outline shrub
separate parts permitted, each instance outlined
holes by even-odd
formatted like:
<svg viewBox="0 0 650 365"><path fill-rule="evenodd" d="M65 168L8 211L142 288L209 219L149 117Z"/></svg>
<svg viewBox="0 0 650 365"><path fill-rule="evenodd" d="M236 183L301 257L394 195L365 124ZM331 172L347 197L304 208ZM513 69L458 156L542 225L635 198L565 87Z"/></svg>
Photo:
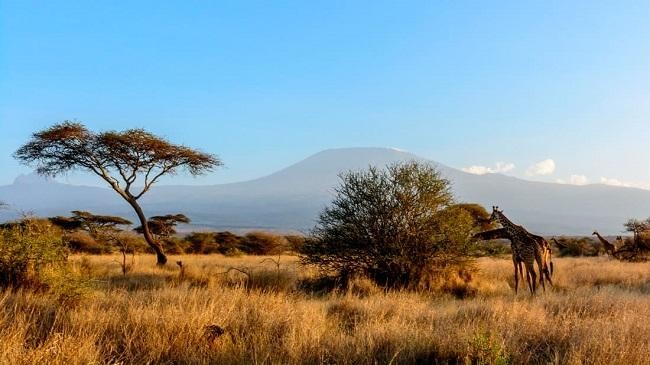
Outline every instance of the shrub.
<svg viewBox="0 0 650 365"><path fill-rule="evenodd" d="M558 252L560 257L570 256L574 257L581 256L597 256L599 251L598 247L592 239L585 237L580 238L560 237L559 239L555 240L555 244L558 248Z"/></svg>
<svg viewBox="0 0 650 365"><path fill-rule="evenodd" d="M177 255L185 253L184 246L186 242L174 237L166 237L159 240L162 245L165 252L172 255Z"/></svg>
<svg viewBox="0 0 650 365"><path fill-rule="evenodd" d="M326 274L335 275L344 281L357 274L369 277L378 284L391 287L426 286L425 282L439 274L444 276L450 269L464 266L469 261L470 235L476 224L474 217L463 207L455 204L449 188L449 182L441 177L432 166L416 162L390 165L384 171L371 166L368 171L352 172L341 175L342 183L331 206L322 211L312 237L304 246L300 255L303 263L316 266Z"/></svg>
<svg viewBox="0 0 650 365"><path fill-rule="evenodd" d="M245 235L243 242L240 244L241 250L249 254L260 255L269 255L278 254L286 250L288 246L288 242L286 238L280 235L274 234L273 233L257 231L258 232L251 232Z"/></svg>
<svg viewBox="0 0 650 365"><path fill-rule="evenodd" d="M288 244L288 250L290 250L293 252L300 252L305 243L307 238L302 235L293 234L289 235L285 235L285 239L287 240Z"/></svg>
<svg viewBox="0 0 650 365"><path fill-rule="evenodd" d="M478 257L489 256L493 256L510 255L512 251L511 249L511 245L509 240L491 240L482 243L473 249L472 252L473 255Z"/></svg>
<svg viewBox="0 0 650 365"><path fill-rule="evenodd" d="M189 253L198 254L202 254L213 253L218 252L218 246L215 239L215 234L211 232L194 232L187 235L184 239L187 247L186 251Z"/></svg>
<svg viewBox="0 0 650 365"><path fill-rule="evenodd" d="M110 253L111 251L110 247L106 245L100 243L94 238L86 232L80 231L75 231L64 236L64 239L67 243L70 249L74 252L86 253L91 254L103 254Z"/></svg>
<svg viewBox="0 0 650 365"><path fill-rule="evenodd" d="M49 267L62 266L67 259L68 250L62 239L61 232L46 221L34 219L25 219L13 227L0 230L0 287L23 287L31 284L38 285L42 283L44 269Z"/></svg>
<svg viewBox="0 0 650 365"><path fill-rule="evenodd" d="M239 257L244 255L244 253L237 248L230 248L222 254L228 257Z"/></svg>
<svg viewBox="0 0 650 365"><path fill-rule="evenodd" d="M217 246L218 252L225 255L230 252L240 251L243 239L243 237L239 236L228 231L218 232L214 233L214 240Z"/></svg>

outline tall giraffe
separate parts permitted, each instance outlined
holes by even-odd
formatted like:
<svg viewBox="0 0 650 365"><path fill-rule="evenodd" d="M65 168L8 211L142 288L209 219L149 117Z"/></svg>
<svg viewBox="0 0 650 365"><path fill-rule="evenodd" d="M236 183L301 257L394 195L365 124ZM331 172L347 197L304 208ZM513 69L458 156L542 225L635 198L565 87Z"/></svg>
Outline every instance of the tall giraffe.
<svg viewBox="0 0 650 365"><path fill-rule="evenodd" d="M530 289L532 294L536 293L537 275L534 268L534 263L537 262L539 270L541 276L546 276L546 279L551 283L550 273L544 261L546 256L545 246L550 248L550 246L538 240L540 237L545 243L545 240L539 236L534 236L521 226L516 225L505 216L497 207L493 207L493 211L489 221L498 223L510 234L513 251L513 260L517 259L522 261L532 282ZM515 261L515 290L517 293L518 281L517 264ZM545 291L545 280L540 276L540 281Z"/></svg>
<svg viewBox="0 0 650 365"><path fill-rule="evenodd" d="M474 238L482 240L503 239L507 239L511 241L512 257L515 270L519 269L519 276L523 277L522 267L523 259L517 255L512 244L514 240L509 231L505 227L491 230L478 233L473 236ZM553 273L552 253L550 245L543 237L529 233L528 234L535 239L542 249L543 273L546 275L540 275L540 284L543 284L543 280L546 278L550 285L553 285L550 278ZM527 271L526 278L530 286L530 275ZM516 285L518 281L518 278L516 278Z"/></svg>
<svg viewBox="0 0 650 365"><path fill-rule="evenodd" d="M612 244L604 238L596 231L595 230L592 234L592 235L596 235L599 240L603 245L606 253L607 252L608 252L613 256L616 250L616 246Z"/></svg>
<svg viewBox="0 0 650 365"><path fill-rule="evenodd" d="M491 230L477 233L472 237L480 240L505 239L510 240L511 244L512 258L514 267L515 275L515 290L517 293L519 276L524 277L523 272L523 260L517 256L512 244L512 240L508 232L505 228L499 228ZM528 287L531 287L530 275L527 270L526 275L526 279L528 283Z"/></svg>

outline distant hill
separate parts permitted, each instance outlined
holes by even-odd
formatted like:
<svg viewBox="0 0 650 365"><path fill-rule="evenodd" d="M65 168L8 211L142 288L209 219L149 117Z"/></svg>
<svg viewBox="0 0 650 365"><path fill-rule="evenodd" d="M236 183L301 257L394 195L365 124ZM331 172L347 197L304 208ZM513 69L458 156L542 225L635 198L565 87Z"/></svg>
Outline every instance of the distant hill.
<svg viewBox="0 0 650 365"><path fill-rule="evenodd" d="M255 180L229 184L198 186L155 186L142 200L146 214L153 215L181 212L191 217L195 226L204 228L244 230L251 229L295 230L306 231L313 227L318 214L331 200L340 172L366 168L370 165L384 166L389 163L410 160L426 161L435 165L443 175L452 182L453 190L459 201L479 203L487 207L499 205L511 219L540 234L590 234L595 229L608 234L615 234L621 231L623 222L628 218L650 216L650 191L638 189L597 185L575 186L527 181L498 174L474 175L399 150L384 148L348 148L323 151L275 173ZM11 219L20 210L46 216L68 214L70 210L80 209L106 214L116 214L134 218L130 207L113 192L106 188L68 185L32 176L21 176L12 185L0 186L0 200L11 204L12 210L0 212L0 219Z"/></svg>

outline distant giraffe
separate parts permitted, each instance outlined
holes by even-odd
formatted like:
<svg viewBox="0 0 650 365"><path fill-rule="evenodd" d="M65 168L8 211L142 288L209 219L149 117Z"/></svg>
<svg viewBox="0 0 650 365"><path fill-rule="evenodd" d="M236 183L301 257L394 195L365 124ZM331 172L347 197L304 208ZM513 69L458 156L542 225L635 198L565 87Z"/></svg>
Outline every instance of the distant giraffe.
<svg viewBox="0 0 650 365"><path fill-rule="evenodd" d="M599 240L603 245L606 253L607 252L609 252L613 257L616 250L616 246L612 244L604 238L596 231L595 230L592 234L592 235L596 235Z"/></svg>
<svg viewBox="0 0 650 365"><path fill-rule="evenodd" d="M517 255L513 245L514 239L506 228L499 228L493 230L481 232L474 235L473 237L481 240L502 239L507 239L511 241L512 255L513 263L516 271L519 270L519 276L523 277L522 266L523 258ZM542 254L543 268L542 272L546 273L546 280L552 285L551 277L553 273L552 253L550 245L543 237L528 233L538 244L542 249ZM527 269L526 278L530 288L530 275ZM540 284L543 284L544 276L540 274ZM518 278L516 278L516 282L518 282Z"/></svg>
<svg viewBox="0 0 650 365"><path fill-rule="evenodd" d="M540 282L545 291L545 282L543 276L552 285L549 268L544 259L551 256L546 250L546 246L550 251L550 246L542 237L531 234L521 226L516 225L509 220L497 207L493 207L493 211L489 221L499 223L507 232L511 239L513 251L513 262L515 266L515 292L517 292L519 278L517 269L519 261L523 262L527 271L527 279L532 282L530 289L532 294L536 293L537 275L533 266L536 261L540 272Z"/></svg>
<svg viewBox="0 0 650 365"><path fill-rule="evenodd" d="M561 249L565 249L569 247L566 244L562 243L559 241L554 237L553 238L552 236L551 241L555 243L557 247Z"/></svg>
<svg viewBox="0 0 650 365"><path fill-rule="evenodd" d="M617 249L623 246L624 245L624 241L622 237L623 236L617 236L615 241L616 243L614 245Z"/></svg>

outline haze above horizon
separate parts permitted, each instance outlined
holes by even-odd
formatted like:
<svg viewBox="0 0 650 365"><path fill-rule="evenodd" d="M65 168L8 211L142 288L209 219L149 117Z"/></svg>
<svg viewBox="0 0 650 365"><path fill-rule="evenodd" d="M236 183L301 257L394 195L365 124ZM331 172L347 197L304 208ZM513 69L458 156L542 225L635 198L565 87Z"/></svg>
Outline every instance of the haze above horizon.
<svg viewBox="0 0 650 365"><path fill-rule="evenodd" d="M459 2L441 4L399 3L292 2L271 6L267 3L179 3L141 2L137 4L9 1L0 1L0 185L10 184L18 174L30 172L10 156L35 131L67 119L77 119L93 130L144 128L180 143L220 155L227 167L195 180L181 175L168 182L175 184L211 184L240 181L263 176L327 148L365 146L394 147L473 173L498 172L531 180L577 184L600 183L650 188L650 175L642 148L650 143L650 69L650 3L638 2L504 3L493 5ZM62 180L75 183L99 183L94 179L76 173Z"/></svg>

